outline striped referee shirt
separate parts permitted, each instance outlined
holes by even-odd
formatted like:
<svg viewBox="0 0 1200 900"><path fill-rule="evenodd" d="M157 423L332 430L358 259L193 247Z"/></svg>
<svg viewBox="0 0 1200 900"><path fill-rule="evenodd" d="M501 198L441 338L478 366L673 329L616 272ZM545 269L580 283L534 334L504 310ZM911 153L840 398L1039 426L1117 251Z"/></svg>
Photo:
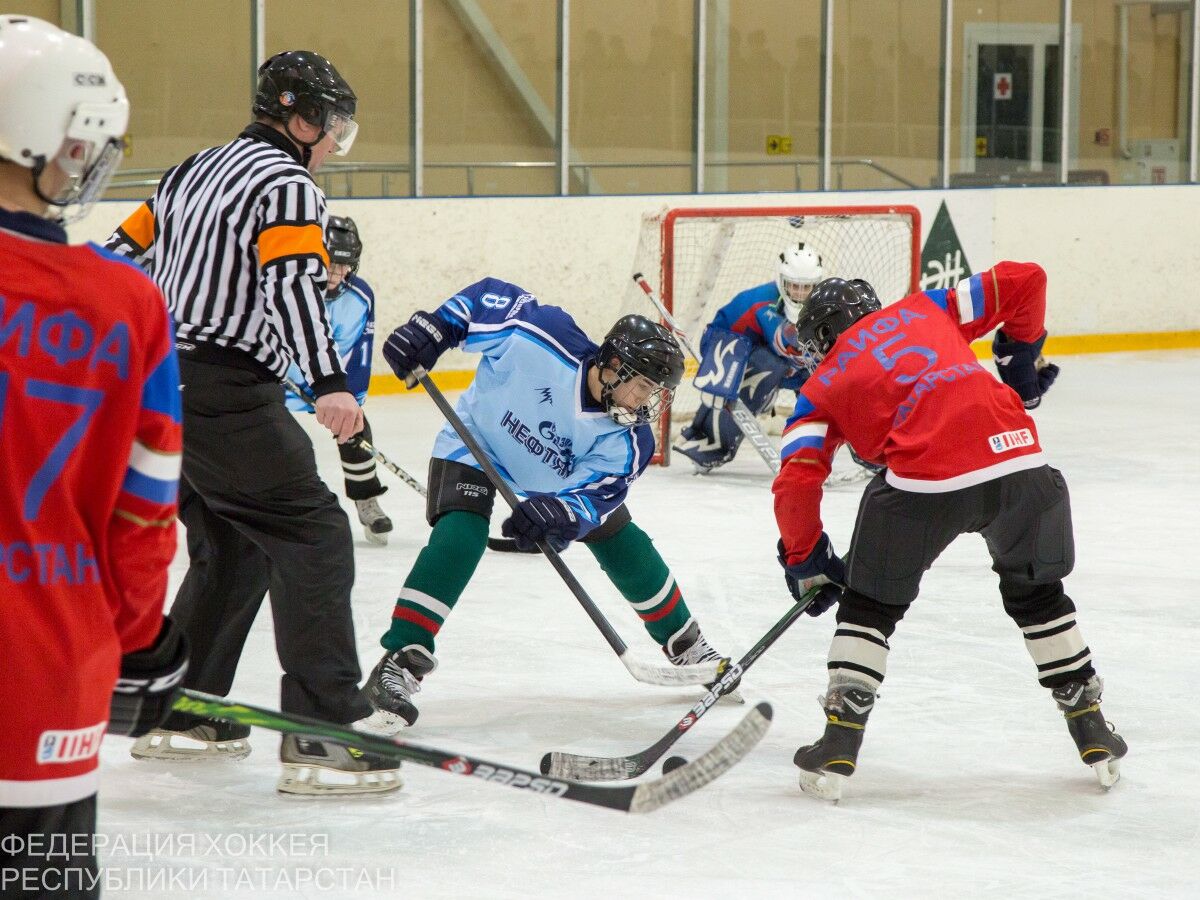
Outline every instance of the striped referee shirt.
<svg viewBox="0 0 1200 900"><path fill-rule="evenodd" d="M161 288L175 321L178 344L186 359L189 344L197 346L196 358L204 358L203 350L219 346L218 359L239 359L241 350L276 377L283 377L293 359L318 396L348 389L327 318L324 300L328 259L323 237L327 214L324 196L302 164L299 152L288 138L267 125L255 123L228 144L202 151L167 171L154 194L120 225L106 243L108 249L131 258L148 271Z"/></svg>

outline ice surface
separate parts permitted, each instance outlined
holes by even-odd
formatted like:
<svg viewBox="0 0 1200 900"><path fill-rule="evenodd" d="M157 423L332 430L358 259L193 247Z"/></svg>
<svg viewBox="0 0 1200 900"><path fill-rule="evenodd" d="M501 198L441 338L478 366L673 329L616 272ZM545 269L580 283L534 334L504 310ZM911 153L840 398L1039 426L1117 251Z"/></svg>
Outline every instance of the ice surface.
<svg viewBox="0 0 1200 900"><path fill-rule="evenodd" d="M253 754L240 764L173 766L132 761L127 740L108 738L103 751L100 827L110 842L114 884L134 885L166 869L188 896L421 897L979 897L1036 898L1197 896L1200 882L1200 705L1195 695L1200 659L1200 541L1200 352L1060 358L1064 373L1036 416L1044 447L1071 487L1078 561L1067 587L1107 688L1104 709L1131 745L1120 783L1106 794L1080 761L1047 692L1038 686L1018 629L1003 614L982 539L964 536L925 577L922 593L893 639L887 679L855 774L836 808L800 794L790 757L822 729L818 707L833 617L803 618L755 665L742 689L750 703L767 698L775 707L774 726L750 757L712 786L646 817L638 817L527 794L407 764L401 793L373 800L288 800L275 794L277 735L255 730ZM537 557L489 552L438 640L440 667L421 692L416 741L530 769L551 748L596 754L628 754L651 744L686 711L696 692L634 683L546 562ZM634 488L629 506L675 571L689 604L717 649L738 657L790 603L777 563L769 477L757 456L746 448L731 466L702 479L681 465L651 470ZM363 669L373 666L396 593L427 534L420 497L381 469L390 489L381 502L397 526L386 549L367 544L355 522L358 573L353 604ZM439 415L427 397L372 397L367 406L378 447L422 480ZM277 707L279 674L269 615L263 614L250 637L231 697ZM653 660L658 651L585 549L575 548L564 557L635 652ZM846 549L862 483L826 493L825 526L840 550ZM749 707L714 709L672 752L698 756ZM325 479L341 492L335 445L309 420ZM135 853L152 842L173 853L149 859ZM165 891L120 890L110 896L164 896ZM172 593L186 567L182 552L172 570Z"/></svg>

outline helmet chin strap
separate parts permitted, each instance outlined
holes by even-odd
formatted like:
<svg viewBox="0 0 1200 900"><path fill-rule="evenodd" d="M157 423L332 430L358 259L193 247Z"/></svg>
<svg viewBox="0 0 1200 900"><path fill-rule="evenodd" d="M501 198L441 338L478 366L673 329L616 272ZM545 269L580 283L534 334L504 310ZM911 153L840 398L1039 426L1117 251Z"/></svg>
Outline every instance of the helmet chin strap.
<svg viewBox="0 0 1200 900"><path fill-rule="evenodd" d="M312 148L322 141L326 135L326 131L321 130L317 137L312 142L307 142L296 136L291 130L290 123L295 114L292 114L285 122L285 130L289 138L301 148L302 162L306 169L311 161L312 152Z"/></svg>

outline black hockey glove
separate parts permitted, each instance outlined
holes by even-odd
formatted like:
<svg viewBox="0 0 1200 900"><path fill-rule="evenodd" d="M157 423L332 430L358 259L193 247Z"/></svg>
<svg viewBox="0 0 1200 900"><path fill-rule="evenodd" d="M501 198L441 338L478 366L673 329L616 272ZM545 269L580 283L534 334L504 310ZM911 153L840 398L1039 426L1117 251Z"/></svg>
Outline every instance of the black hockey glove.
<svg viewBox="0 0 1200 900"><path fill-rule="evenodd" d="M819 616L833 605L841 595L845 578L845 567L842 559L835 554L829 536L823 531L812 552L803 562L789 565L786 558L786 551L781 539L778 543L778 558L785 571L785 578L789 591L797 601L801 600L810 589L820 586L820 591L805 610L809 616Z"/></svg>
<svg viewBox="0 0 1200 900"><path fill-rule="evenodd" d="M120 673L112 694L107 733L133 737L140 737L158 726L169 714L176 689L182 681L188 666L189 649L184 632L165 615L162 627L154 644L141 650L122 656Z"/></svg>
<svg viewBox="0 0 1200 900"><path fill-rule="evenodd" d="M1040 404L1042 395L1048 390L1059 374L1059 367L1046 361L1041 353L1047 335L1032 343L1011 340L999 329L993 339L992 350L998 373L1002 381L1016 391L1027 409L1034 409Z"/></svg>
<svg viewBox="0 0 1200 900"><path fill-rule="evenodd" d="M405 379L417 368L431 370L439 357L452 343L447 324L436 316L419 311L410 318L409 322L396 328L388 338L383 348L383 356L399 379Z"/></svg>
<svg viewBox="0 0 1200 900"><path fill-rule="evenodd" d="M543 495L522 500L514 509L511 516L502 523L501 532L504 537L513 538L519 551L525 552L536 548L537 541L544 540L557 552L563 552L572 540L579 536L581 524L577 515L563 501L552 495Z"/></svg>

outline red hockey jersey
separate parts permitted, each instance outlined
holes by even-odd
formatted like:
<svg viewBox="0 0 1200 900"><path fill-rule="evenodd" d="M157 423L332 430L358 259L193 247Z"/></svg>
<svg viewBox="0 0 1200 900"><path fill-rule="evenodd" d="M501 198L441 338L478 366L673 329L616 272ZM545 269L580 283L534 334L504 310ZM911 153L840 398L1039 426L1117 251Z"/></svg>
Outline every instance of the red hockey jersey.
<svg viewBox="0 0 1200 900"><path fill-rule="evenodd" d="M918 292L867 316L843 333L798 394L797 406L784 431L781 449L783 466L774 483L775 508L789 564L805 560L823 531L819 511L822 487L837 448L847 441L866 460L887 465L886 481L900 490L945 493L1044 464L1035 425L1018 396L977 360L968 343L1002 325L1008 338L1032 343L1044 334L1046 276L1040 265L1006 261L949 289Z"/></svg>
<svg viewBox="0 0 1200 900"><path fill-rule="evenodd" d="M175 550L176 493L181 451L181 414L173 329L158 287L137 268L94 245L66 246L62 229L34 215L0 211L0 460L5 474L0 492L0 656L0 807L36 807L69 803L96 793L97 756L122 655L151 645L161 628L168 566Z"/></svg>

